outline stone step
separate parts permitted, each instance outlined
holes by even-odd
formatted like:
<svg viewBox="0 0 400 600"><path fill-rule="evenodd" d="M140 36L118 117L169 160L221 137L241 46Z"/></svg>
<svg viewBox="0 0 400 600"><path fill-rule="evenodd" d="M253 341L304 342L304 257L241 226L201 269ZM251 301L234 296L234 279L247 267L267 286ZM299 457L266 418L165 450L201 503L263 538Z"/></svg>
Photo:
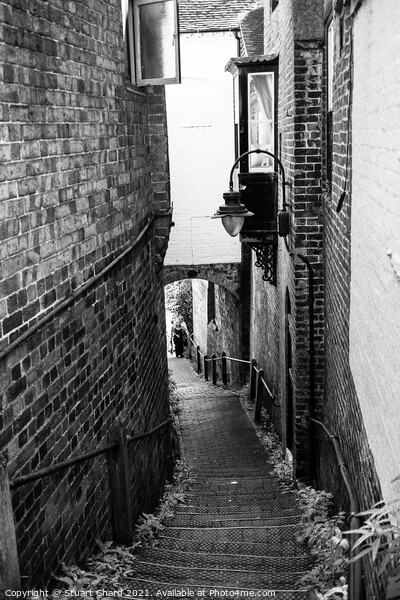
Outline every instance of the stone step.
<svg viewBox="0 0 400 600"><path fill-rule="evenodd" d="M277 545L273 545L263 542L257 542L250 540L246 542L240 541L230 541L215 539L196 539L177 537L171 537L162 533L158 538L158 547L164 549L177 550L190 553L199 553L222 554L230 555L241 554L273 558L284 557L296 558L300 556L306 556L306 548L301 545L296 545L289 548Z"/></svg>
<svg viewBox="0 0 400 600"><path fill-rule="evenodd" d="M271 545L279 552L284 546L286 551L300 549L300 544L297 543L295 538L297 530L297 525L289 525L277 526L274 525L270 526L259 526L227 527L195 528L167 526L163 531L163 536L186 541L190 540L202 542L209 542L213 541L222 542L230 542L245 543L258 542Z"/></svg>
<svg viewBox="0 0 400 600"><path fill-rule="evenodd" d="M304 573L300 572L294 573L277 573L272 570L267 571L236 569L227 569L210 567L204 568L200 567L161 563L143 561L139 559L135 561L134 576L140 578L145 578L150 577L158 579L162 579L165 583L172 583L176 585L221 586L238 587L256 587L262 589L295 589L300 587L299 580Z"/></svg>
<svg viewBox="0 0 400 600"><path fill-rule="evenodd" d="M177 520L187 516L201 517L219 520L241 518L251 518L276 519L295 518L298 524L301 520L302 516L296 508L293 508L276 511L270 509L266 510L265 505L257 506L255 503L253 506L233 505L218 507L209 507L190 505L182 506L175 512Z"/></svg>
<svg viewBox="0 0 400 600"><path fill-rule="evenodd" d="M253 571L260 572L265 571L283 574L294 573L302 573L308 569L311 564L311 560L308 556L286 557L279 556L275 557L258 556L237 554L215 554L195 552L186 552L178 550L166 549L159 547L152 548L144 548L137 554L140 561L169 565L181 565L187 567L196 567L204 569L211 568L220 569Z"/></svg>
<svg viewBox="0 0 400 600"><path fill-rule="evenodd" d="M202 514L178 513L172 518L167 521L167 525L172 525L178 527L228 527L233 526L237 527L250 526L293 525L300 523L301 515L272 516L264 511L261 515L252 512L246 513L241 513L229 515Z"/></svg>
<svg viewBox="0 0 400 600"><path fill-rule="evenodd" d="M205 496L188 495L186 502L192 506L200 506L212 512L213 507L224 508L229 511L229 507L231 504L236 507L241 505L246 506L261 506L269 510L273 515L283 510L296 508L296 505L292 498L284 495L268 496L270 497L265 496L263 499L255 498L251 494L247 495L228 495L217 494L213 497L204 495Z"/></svg>

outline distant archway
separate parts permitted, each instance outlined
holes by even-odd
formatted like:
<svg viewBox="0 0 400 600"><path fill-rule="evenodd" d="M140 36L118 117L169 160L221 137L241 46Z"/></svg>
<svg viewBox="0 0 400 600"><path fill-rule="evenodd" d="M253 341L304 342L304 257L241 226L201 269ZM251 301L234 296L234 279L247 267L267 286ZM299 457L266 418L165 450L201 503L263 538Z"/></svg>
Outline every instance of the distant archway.
<svg viewBox="0 0 400 600"><path fill-rule="evenodd" d="M164 266L164 285L183 279L201 279L209 281L226 289L233 294L234 297L239 300L240 296L241 263L219 263L221 264L189 265L170 265Z"/></svg>

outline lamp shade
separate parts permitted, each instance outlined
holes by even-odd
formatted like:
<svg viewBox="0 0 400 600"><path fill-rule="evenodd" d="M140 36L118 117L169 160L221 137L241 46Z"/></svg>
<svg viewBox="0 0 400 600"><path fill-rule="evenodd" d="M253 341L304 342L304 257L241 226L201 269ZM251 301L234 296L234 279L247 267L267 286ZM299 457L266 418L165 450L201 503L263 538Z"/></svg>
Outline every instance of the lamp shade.
<svg viewBox="0 0 400 600"><path fill-rule="evenodd" d="M232 215L222 216L222 224L229 235L233 237L237 236L240 232L243 226L245 218L244 216Z"/></svg>
<svg viewBox="0 0 400 600"><path fill-rule="evenodd" d="M215 214L211 218L222 218L222 223L227 232L233 237L239 234L243 226L245 218L253 216L255 214L249 211L248 211L245 205L240 203L241 196L240 191L230 189L229 191L224 193L223 197L225 201L224 205L221 205Z"/></svg>

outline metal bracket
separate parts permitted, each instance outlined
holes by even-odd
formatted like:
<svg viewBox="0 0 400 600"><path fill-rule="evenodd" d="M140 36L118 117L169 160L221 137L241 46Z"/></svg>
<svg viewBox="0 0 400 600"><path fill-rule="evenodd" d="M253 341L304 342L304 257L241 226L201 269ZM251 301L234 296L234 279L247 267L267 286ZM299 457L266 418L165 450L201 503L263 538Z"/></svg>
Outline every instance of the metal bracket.
<svg viewBox="0 0 400 600"><path fill-rule="evenodd" d="M256 259L255 266L263 270L263 280L275 286L277 285L277 243L257 242L247 242L249 247L256 252Z"/></svg>

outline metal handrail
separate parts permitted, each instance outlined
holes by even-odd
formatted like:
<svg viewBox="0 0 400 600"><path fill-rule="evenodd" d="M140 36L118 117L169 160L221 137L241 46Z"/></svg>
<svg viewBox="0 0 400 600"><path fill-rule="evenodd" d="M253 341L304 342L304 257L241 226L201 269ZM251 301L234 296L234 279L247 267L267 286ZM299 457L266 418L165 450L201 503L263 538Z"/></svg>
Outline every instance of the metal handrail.
<svg viewBox="0 0 400 600"><path fill-rule="evenodd" d="M349 519L349 524L351 529L359 529L361 525L361 518L357 515L360 511L360 503L357 491L352 478L349 472L341 449L340 438L336 435L331 433L327 427L320 421L309 416L309 420L319 425L324 430L332 444L334 449L339 469L349 497L350 506ZM362 564L361 560L357 560L350 563L349 570L349 600L364 600L362 580ZM351 552L354 558L359 552L360 548L353 549L354 543L351 546Z"/></svg>
<svg viewBox="0 0 400 600"><path fill-rule="evenodd" d="M155 220L155 216L149 218L148 222L133 242L105 267L65 298L54 305L47 313L43 315L25 331L17 337L0 351L0 360L2 360L12 352L12 351L37 331L46 325L46 323L72 304L97 281L101 278L125 257L128 253L132 252L145 236Z"/></svg>
<svg viewBox="0 0 400 600"><path fill-rule="evenodd" d="M31 482L42 478L80 463L111 451L115 449L119 446L119 442L115 441L96 449L66 460L51 464L47 467L32 472L10 480L10 488L16 488ZM127 443L129 443L148 437L171 422L171 419L168 419L163 422L149 431L139 434L131 436L130 435L126 436Z"/></svg>
<svg viewBox="0 0 400 600"><path fill-rule="evenodd" d="M198 345L197 347L197 351L199 355L203 358L204 362L215 362L218 360L230 360L231 362L235 362L245 364L252 365L252 361L230 357L225 355L224 356L214 357L209 358L206 354L205 356L200 350ZM261 380L274 406L278 407L282 406L276 402L276 397L271 391L263 376ZM193 345L196 346L194 338L194 333L190 336L189 336L192 341ZM258 369L255 367L257 374L259 373L261 369Z"/></svg>
<svg viewBox="0 0 400 600"><path fill-rule="evenodd" d="M264 387L269 395L274 405L275 406L279 407L280 405L280 404L275 402L276 399L274 394L272 393L267 384L267 383L262 375L261 379L261 383L262 381Z"/></svg>
<svg viewBox="0 0 400 600"><path fill-rule="evenodd" d="M244 360L231 357L227 356L225 356L225 359L234 362L242 363L251 365L251 361L247 360Z"/></svg>

